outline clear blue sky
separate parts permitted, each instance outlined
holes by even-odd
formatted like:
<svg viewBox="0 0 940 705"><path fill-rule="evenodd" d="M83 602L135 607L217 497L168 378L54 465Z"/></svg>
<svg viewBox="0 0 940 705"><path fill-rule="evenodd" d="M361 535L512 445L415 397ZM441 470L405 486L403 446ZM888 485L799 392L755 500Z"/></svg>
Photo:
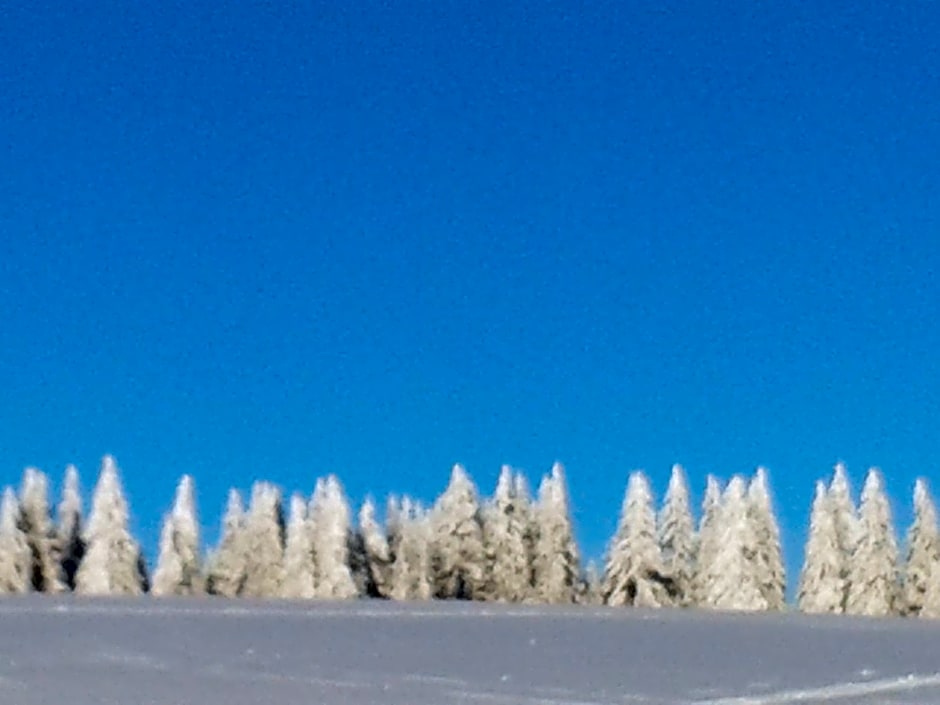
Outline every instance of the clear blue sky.
<svg viewBox="0 0 940 705"><path fill-rule="evenodd" d="M698 502L706 472L724 476L769 466L793 568L816 479L844 458L857 485L869 465L882 465L902 523L914 477L940 468L940 282L940 10L932 3L476 3L239 3L237 9L199 3L8 4L0 13L0 390L0 482L17 483L24 465L36 464L58 479L67 461L92 485L102 453L114 453L121 464L138 534L150 552L179 474L195 474L207 536L213 540L226 489L263 478L309 493L317 476L337 472L354 500L395 491L433 500L458 460L488 493L503 462L526 469L534 482L558 458L567 465L579 537L588 555L599 555L615 524L628 471L644 467L661 494L673 461L687 465Z"/></svg>

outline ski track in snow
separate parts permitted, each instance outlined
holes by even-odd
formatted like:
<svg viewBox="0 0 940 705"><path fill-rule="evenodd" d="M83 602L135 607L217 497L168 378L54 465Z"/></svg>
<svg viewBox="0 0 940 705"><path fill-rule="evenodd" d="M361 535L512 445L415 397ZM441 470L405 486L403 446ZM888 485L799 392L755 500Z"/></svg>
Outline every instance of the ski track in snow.
<svg viewBox="0 0 940 705"><path fill-rule="evenodd" d="M940 705L940 622L812 617L800 615L737 615L708 612L586 608L558 608L459 603L315 602L304 603L151 598L98 600L63 597L29 596L0 600L0 702L21 705L98 705L146 702L150 705L230 705L336 703L360 705L777 705L846 702L870 705Z"/></svg>

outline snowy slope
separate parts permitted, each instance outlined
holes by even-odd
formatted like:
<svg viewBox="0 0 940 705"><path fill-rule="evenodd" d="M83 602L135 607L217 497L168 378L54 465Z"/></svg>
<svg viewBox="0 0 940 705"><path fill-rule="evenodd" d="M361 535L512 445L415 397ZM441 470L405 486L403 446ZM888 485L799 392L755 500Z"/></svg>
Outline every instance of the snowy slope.
<svg viewBox="0 0 940 705"><path fill-rule="evenodd" d="M148 597L125 601L30 597L0 601L0 702L18 705L180 705L317 704L446 705L450 703L601 705L636 703L732 705L794 703L940 703L940 624L912 621L760 615L744 616L622 609L553 609L446 603L406 605L377 602L299 604L217 600L156 600Z"/></svg>

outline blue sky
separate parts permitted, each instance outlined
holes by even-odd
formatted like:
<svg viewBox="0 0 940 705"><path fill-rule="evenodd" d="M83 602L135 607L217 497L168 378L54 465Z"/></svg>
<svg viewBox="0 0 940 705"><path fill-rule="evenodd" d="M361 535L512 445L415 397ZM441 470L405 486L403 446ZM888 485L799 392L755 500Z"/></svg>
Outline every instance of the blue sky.
<svg viewBox="0 0 940 705"><path fill-rule="evenodd" d="M240 3L236 11L211 3L94 3L86 7L24 5L0 10L0 301L3 336L0 348L0 482L15 483L29 463L56 476L73 461L92 485L102 453L115 453L123 472L138 534L151 552L178 475L195 474L207 536L213 540L226 489L264 478L309 493L317 476L337 472L353 499L401 491L432 500L458 460L488 493L503 462L525 469L534 482L558 458L568 470L579 537L587 554L598 556L614 527L629 470L644 467L661 493L673 461L687 466L698 502L707 472L725 477L769 466L792 569L798 554L815 480L843 458L858 485L869 464L883 466L902 523L915 475L934 476L940 460L938 333L940 242L940 11L931 3L615 3L444 3Z"/></svg>

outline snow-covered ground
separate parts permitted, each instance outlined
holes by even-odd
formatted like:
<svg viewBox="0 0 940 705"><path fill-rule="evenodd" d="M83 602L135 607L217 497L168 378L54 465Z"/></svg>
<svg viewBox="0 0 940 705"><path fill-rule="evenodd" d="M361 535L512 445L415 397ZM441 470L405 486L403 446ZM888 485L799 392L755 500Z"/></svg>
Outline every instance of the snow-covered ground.
<svg viewBox="0 0 940 705"><path fill-rule="evenodd" d="M403 604L374 602L300 604L194 599L77 600L73 598L27 597L0 600L0 702L21 705L197 705L321 704L436 705L481 703L531 705L690 704L729 705L799 703L940 703L940 623L769 615L738 615L621 609L551 609L451 603Z"/></svg>

